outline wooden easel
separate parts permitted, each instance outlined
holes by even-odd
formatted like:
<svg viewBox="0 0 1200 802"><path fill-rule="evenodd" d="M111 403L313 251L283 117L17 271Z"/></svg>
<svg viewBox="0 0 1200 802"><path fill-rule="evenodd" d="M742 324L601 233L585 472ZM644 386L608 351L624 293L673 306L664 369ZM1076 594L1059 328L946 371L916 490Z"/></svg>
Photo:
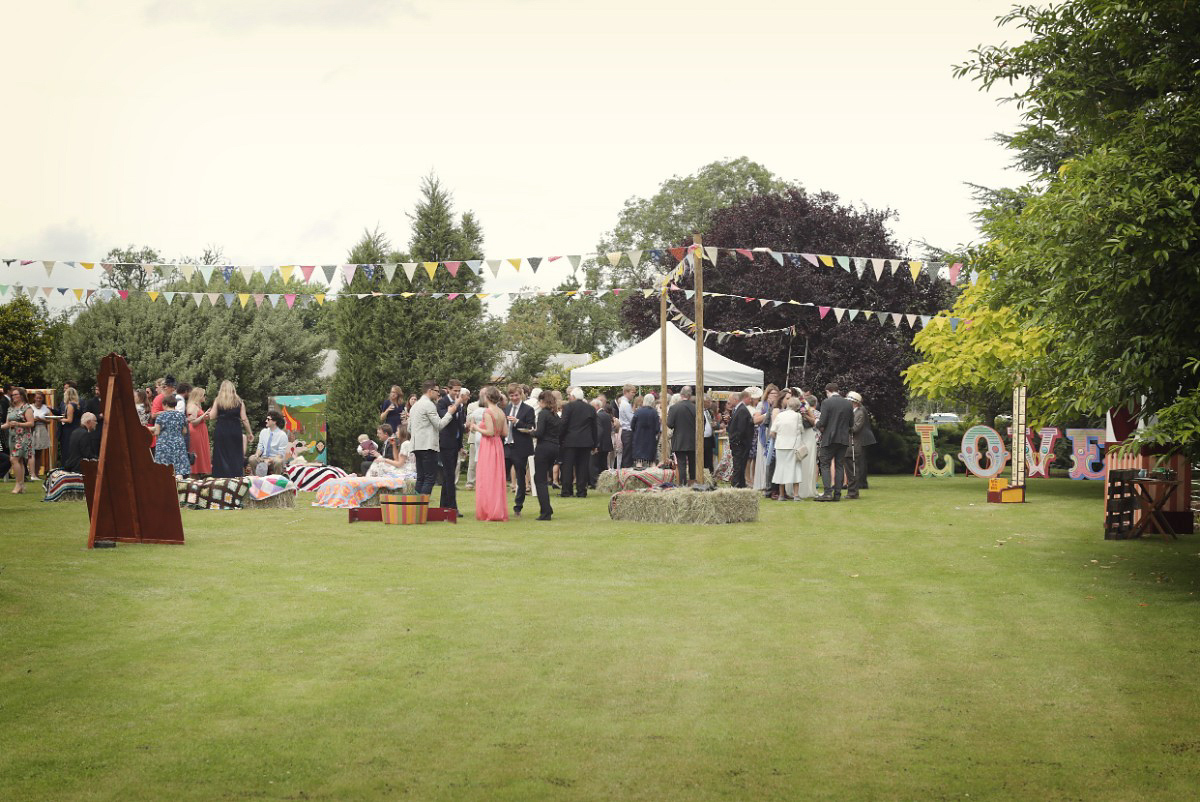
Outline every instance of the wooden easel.
<svg viewBox="0 0 1200 802"><path fill-rule="evenodd" d="M115 353L102 358L96 386L104 399L104 420L98 461L86 460L81 463L90 520L88 547L93 549L97 540L136 543L184 544L184 538L173 466L155 463L150 448L151 434L137 417L130 370L124 359Z"/></svg>

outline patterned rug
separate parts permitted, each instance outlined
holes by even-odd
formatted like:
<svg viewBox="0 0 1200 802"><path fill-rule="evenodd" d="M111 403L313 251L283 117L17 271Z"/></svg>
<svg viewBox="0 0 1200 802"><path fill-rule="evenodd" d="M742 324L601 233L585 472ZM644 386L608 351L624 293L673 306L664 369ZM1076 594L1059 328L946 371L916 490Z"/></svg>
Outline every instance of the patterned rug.
<svg viewBox="0 0 1200 802"><path fill-rule="evenodd" d="M348 478L326 481L317 491L316 499L311 506L330 508L352 508L361 507L382 489L396 489L405 492L406 485L410 489L415 486L415 480L398 478L368 477L348 477Z"/></svg>
<svg viewBox="0 0 1200 802"><path fill-rule="evenodd" d="M180 505L191 509L243 509L243 500L248 494L251 484L249 476L239 478L215 478L196 480L177 479L177 490Z"/></svg>
<svg viewBox="0 0 1200 802"><path fill-rule="evenodd" d="M74 501L81 501L85 499L85 490L83 478L81 474L56 469L50 473L42 483L45 491L44 502Z"/></svg>
<svg viewBox="0 0 1200 802"><path fill-rule="evenodd" d="M343 470L335 467L319 465L300 465L286 467L286 473L288 478L295 483L298 489L303 492L314 492L325 483L332 480L343 479L349 475Z"/></svg>

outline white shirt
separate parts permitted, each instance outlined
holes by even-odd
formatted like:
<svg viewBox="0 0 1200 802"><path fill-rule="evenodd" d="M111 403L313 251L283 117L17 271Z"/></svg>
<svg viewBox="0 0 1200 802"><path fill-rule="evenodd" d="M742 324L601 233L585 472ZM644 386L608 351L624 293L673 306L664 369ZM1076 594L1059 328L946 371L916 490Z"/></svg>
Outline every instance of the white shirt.
<svg viewBox="0 0 1200 802"><path fill-rule="evenodd" d="M633 408L628 398L623 395L618 403L618 417L621 431L631 431L633 415Z"/></svg>
<svg viewBox="0 0 1200 802"><path fill-rule="evenodd" d="M268 428L263 428L260 433L256 454L263 457L284 457L288 441L287 433L281 429L272 430Z"/></svg>

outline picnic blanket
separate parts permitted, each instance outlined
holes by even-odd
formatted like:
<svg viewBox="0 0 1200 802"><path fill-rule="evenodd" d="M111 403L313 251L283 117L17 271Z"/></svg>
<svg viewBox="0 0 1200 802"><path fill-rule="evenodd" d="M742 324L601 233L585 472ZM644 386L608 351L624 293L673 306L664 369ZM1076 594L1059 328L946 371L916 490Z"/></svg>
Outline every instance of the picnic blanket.
<svg viewBox="0 0 1200 802"><path fill-rule="evenodd" d="M56 469L50 473L42 483L45 491L44 502L74 501L83 500L85 496L85 488L82 474L69 472L61 469Z"/></svg>
<svg viewBox="0 0 1200 802"><path fill-rule="evenodd" d="M333 480L346 478L348 474L340 468L321 465L298 465L286 467L286 476L303 492L311 492L315 491L326 482Z"/></svg>
<svg viewBox="0 0 1200 802"><path fill-rule="evenodd" d="M288 477L280 475L268 475L262 477L254 476L250 477L250 487L248 493L250 498L259 501L267 499L285 492L296 492L296 485Z"/></svg>
<svg viewBox="0 0 1200 802"><path fill-rule="evenodd" d="M248 476L238 478L214 478L199 480L177 478L177 490L180 505L192 509L242 509L242 503L250 488L251 482Z"/></svg>
<svg viewBox="0 0 1200 802"><path fill-rule="evenodd" d="M359 507L381 490L388 489L403 490L406 484L412 485L413 479L376 477L350 477L326 481L318 488L316 498L312 506L331 508L354 508Z"/></svg>

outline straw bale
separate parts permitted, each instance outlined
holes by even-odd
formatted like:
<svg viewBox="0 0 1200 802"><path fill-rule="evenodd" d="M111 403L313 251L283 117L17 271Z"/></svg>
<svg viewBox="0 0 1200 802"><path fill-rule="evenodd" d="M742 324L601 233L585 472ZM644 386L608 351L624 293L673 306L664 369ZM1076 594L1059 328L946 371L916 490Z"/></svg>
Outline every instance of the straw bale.
<svg viewBox="0 0 1200 802"><path fill-rule="evenodd" d="M276 494L266 499L260 501L253 499L248 493L243 499L243 509L270 509L291 508L295 508L296 491L292 490Z"/></svg>
<svg viewBox="0 0 1200 802"><path fill-rule="evenodd" d="M757 520L760 493L750 489L725 489L703 492L680 488L661 491L642 491L617 493L612 495L609 506L610 516L613 520L626 520L650 523L692 524L722 524L752 522Z"/></svg>

